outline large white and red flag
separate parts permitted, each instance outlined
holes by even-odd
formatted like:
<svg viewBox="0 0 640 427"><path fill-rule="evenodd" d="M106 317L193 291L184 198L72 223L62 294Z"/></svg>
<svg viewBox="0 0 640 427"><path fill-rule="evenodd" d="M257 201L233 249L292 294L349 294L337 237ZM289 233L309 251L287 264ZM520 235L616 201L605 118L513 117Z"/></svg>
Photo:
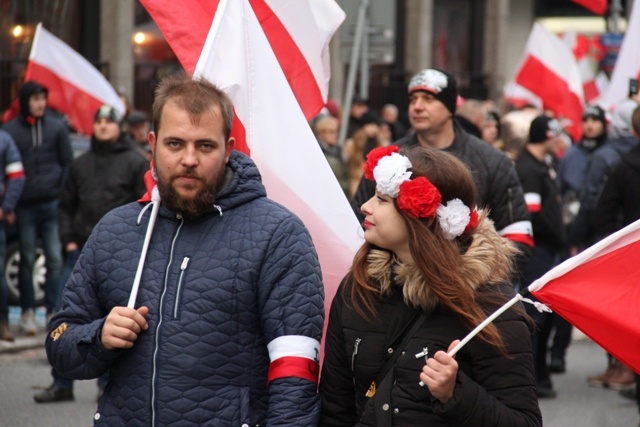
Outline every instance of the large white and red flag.
<svg viewBox="0 0 640 427"><path fill-rule="evenodd" d="M25 75L25 80L33 80L48 88L48 106L61 112L68 116L70 123L78 132L89 135L93 133L93 118L95 113L101 105L106 104L111 105L124 116L125 106L115 90L103 75L88 61L64 42L49 32L39 23L36 30Z"/></svg>
<svg viewBox="0 0 640 427"><path fill-rule="evenodd" d="M606 110L610 110L617 104L628 97L629 79L640 79L640 50L637 43L640 39L640 2L636 1L633 5L626 32L622 42L608 88L601 100L600 105Z"/></svg>
<svg viewBox="0 0 640 427"><path fill-rule="evenodd" d="M542 100L544 109L552 110L558 118L566 122L568 132L574 140L579 140L581 135L581 118L584 106L584 97L580 72L572 51L561 39L547 30L541 24L535 23L526 44L525 53L517 72L514 81L537 96Z"/></svg>
<svg viewBox="0 0 640 427"><path fill-rule="evenodd" d="M328 50L329 40L344 18L344 14L333 0L225 0L168 2L161 0L141 0L158 24L186 71L206 78L222 88L232 99L237 117L232 133L258 166L269 196L295 212L310 230L321 264L325 289L325 308L329 306L340 281L351 265L354 255L362 241L361 227L320 149L307 121L323 108L327 96L329 73Z"/></svg>
<svg viewBox="0 0 640 427"><path fill-rule="evenodd" d="M608 8L608 0L571 0L574 2L589 10L594 13L598 15L604 15Z"/></svg>

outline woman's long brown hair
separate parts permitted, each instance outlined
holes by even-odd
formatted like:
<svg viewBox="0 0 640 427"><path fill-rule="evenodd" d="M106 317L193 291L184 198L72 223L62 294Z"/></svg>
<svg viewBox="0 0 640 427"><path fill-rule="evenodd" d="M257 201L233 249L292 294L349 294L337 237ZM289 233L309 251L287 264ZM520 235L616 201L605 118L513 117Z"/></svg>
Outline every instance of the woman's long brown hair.
<svg viewBox="0 0 640 427"><path fill-rule="evenodd" d="M452 311L467 328L473 329L487 317L482 307L485 303L495 303L495 299L485 295L464 284L461 273L462 257L473 240L473 232L450 241L443 236L436 218L414 218L398 208L405 221L410 238L409 247L415 265L419 270L425 283L431 290L442 306ZM476 186L470 171L461 161L444 151L421 147L402 151L412 162L412 178L425 175L441 192L443 203L458 197L468 207L476 207ZM366 242L356 254L350 274L353 285L351 289L351 298L355 309L360 315L375 314L374 301L380 295L379 285L371 280L367 271L367 255L373 246ZM479 336L482 340L504 352L504 343L495 325L490 324L480 332Z"/></svg>

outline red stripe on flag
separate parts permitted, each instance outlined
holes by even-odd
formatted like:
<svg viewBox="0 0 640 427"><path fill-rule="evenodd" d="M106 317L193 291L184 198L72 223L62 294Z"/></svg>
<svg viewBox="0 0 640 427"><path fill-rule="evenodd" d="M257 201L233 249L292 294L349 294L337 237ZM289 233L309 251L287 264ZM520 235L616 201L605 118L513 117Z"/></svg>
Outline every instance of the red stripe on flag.
<svg viewBox="0 0 640 427"><path fill-rule="evenodd" d="M572 123L569 129L569 133L574 140L579 140L582 134L581 125L581 119L583 108L582 103L578 96L572 92L567 81L553 72L543 63L530 54L526 59L516 78L516 82L520 85L526 88L538 96L543 100L544 107L553 110L559 117L570 119Z"/></svg>
<svg viewBox="0 0 640 427"><path fill-rule="evenodd" d="M636 371L640 373L640 315L640 287L637 282L640 275L640 264L637 260L640 249L640 240L627 245L594 259L587 261L561 276L548 282L541 288L531 293L624 363Z"/></svg>
<svg viewBox="0 0 640 427"><path fill-rule="evenodd" d="M305 116L309 120L319 113L324 105L322 94L315 77L304 56L298 46L282 23L264 0L249 0L251 5L270 44L290 86Z"/></svg>
<svg viewBox="0 0 640 427"><path fill-rule="evenodd" d="M599 90L596 84L595 79L584 84L583 83L583 87L585 102L589 102L595 99L600 95Z"/></svg>
<svg viewBox="0 0 640 427"><path fill-rule="evenodd" d="M220 0L190 0L186 6L182 1L141 0L141 2L157 24L175 54L187 73L192 74L194 71L203 48Z"/></svg>
<svg viewBox="0 0 640 427"><path fill-rule="evenodd" d="M608 5L607 0L571 0L578 4L596 14L600 15L604 15L608 9Z"/></svg>
<svg viewBox="0 0 640 427"><path fill-rule="evenodd" d="M47 104L51 107L67 114L70 124L79 132L88 135L93 134L93 118L95 113L103 102L84 91L78 88L72 83L67 81L57 74L33 61L29 61L25 76L25 80L33 80L48 88L48 99Z"/></svg>
<svg viewBox="0 0 640 427"><path fill-rule="evenodd" d="M306 379L316 384L318 383L319 375L319 363L317 361L302 357L290 356L282 357L277 359L270 364L268 374L268 383L276 379L281 378L293 377Z"/></svg>

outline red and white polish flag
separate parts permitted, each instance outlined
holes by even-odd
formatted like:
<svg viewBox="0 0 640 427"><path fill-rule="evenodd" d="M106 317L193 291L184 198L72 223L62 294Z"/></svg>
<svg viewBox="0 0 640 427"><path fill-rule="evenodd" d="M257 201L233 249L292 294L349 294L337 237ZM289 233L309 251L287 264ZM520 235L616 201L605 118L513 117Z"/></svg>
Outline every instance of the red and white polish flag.
<svg viewBox="0 0 640 427"><path fill-rule="evenodd" d="M637 257L640 252L640 220L601 241L551 270L529 286L529 291L552 310L560 315L625 364L635 371L640 372L640 310L640 287L637 282L640 275L640 264Z"/></svg>
<svg viewBox="0 0 640 427"><path fill-rule="evenodd" d="M356 251L362 243L361 228L331 169L326 161L307 121L321 110L327 97L329 74L328 48L330 39L344 18L344 14L333 0L237 0L168 2L160 0L142 0L187 71L206 78L222 88L232 99L236 115L232 134L257 165L262 175L269 197L295 212L309 229L319 256L325 289L325 308L327 313L340 281L349 269Z"/></svg>
<svg viewBox="0 0 640 427"><path fill-rule="evenodd" d="M602 108L608 111L621 101L628 97L629 79L633 78L640 79L640 49L637 44L640 39L640 2L636 1L633 5L626 31L611 78L610 83L607 90L599 103Z"/></svg>
<svg viewBox="0 0 640 427"><path fill-rule="evenodd" d="M42 23L38 23L36 30L25 75L25 80L33 80L48 88L48 106L68 115L70 124L79 132L90 136L93 132L93 118L95 113L101 105L106 104L111 105L124 116L125 106L115 90L103 75L88 61L64 42L43 28Z"/></svg>
<svg viewBox="0 0 640 427"><path fill-rule="evenodd" d="M515 82L537 96L542 100L544 109L548 109L554 112L557 118L566 121L568 132L574 140L579 140L581 135L581 118L584 106L584 99L581 75L572 51L560 38L546 30L542 25L535 23L526 45L524 57L516 73Z"/></svg>

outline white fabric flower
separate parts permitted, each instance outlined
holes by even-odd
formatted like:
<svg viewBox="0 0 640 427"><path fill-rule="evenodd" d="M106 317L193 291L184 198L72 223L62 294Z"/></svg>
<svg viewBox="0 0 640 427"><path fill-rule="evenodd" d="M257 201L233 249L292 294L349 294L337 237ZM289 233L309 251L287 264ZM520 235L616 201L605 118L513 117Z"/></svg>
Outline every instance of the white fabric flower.
<svg viewBox="0 0 640 427"><path fill-rule="evenodd" d="M398 198L399 188L402 183L410 179L411 174L408 170L412 165L407 157L397 153L392 154L381 158L374 169L373 173L376 184L376 189L379 193L387 195L394 198Z"/></svg>
<svg viewBox="0 0 640 427"><path fill-rule="evenodd" d="M460 199L456 198L447 202L446 206L441 204L438 208L436 212L438 216L440 226L444 233L445 239L452 240L461 235L462 235L470 220L470 210Z"/></svg>

